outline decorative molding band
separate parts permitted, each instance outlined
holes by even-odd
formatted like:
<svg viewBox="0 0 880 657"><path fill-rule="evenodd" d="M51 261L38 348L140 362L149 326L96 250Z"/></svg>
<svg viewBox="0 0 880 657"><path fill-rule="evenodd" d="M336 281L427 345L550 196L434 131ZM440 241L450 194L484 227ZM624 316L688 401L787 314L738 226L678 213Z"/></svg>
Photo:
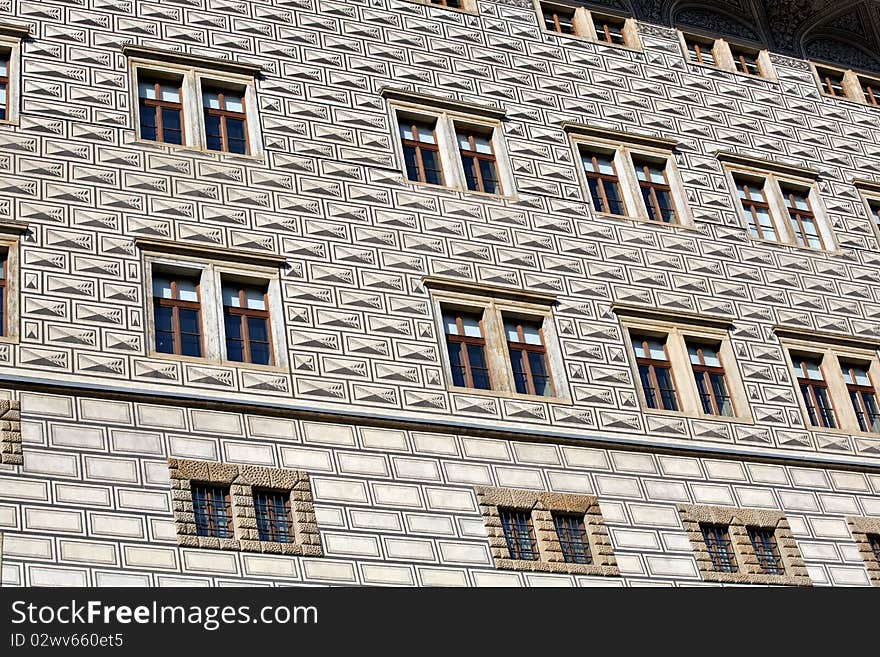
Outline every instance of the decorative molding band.
<svg viewBox="0 0 880 657"><path fill-rule="evenodd" d="M775 325L772 329L778 338L821 343L847 347L871 350L880 350L880 338L873 338L847 335L779 325Z"/></svg>
<svg viewBox="0 0 880 657"><path fill-rule="evenodd" d="M437 290L517 301L549 306L557 302L557 295L527 290L508 288L496 285L457 280L434 276L424 276L421 280L423 287L433 290Z"/></svg>
<svg viewBox="0 0 880 657"><path fill-rule="evenodd" d="M851 182L859 190L874 194L880 194L880 182L865 179L853 178Z"/></svg>
<svg viewBox="0 0 880 657"><path fill-rule="evenodd" d="M493 107L431 95L386 86L379 89L379 95L386 100L408 103L421 106L426 106L432 109L446 110L498 120L504 119L507 110L502 107Z"/></svg>
<svg viewBox="0 0 880 657"><path fill-rule="evenodd" d="M726 164L757 169L792 177L809 179L814 180L820 177L821 173L816 170L798 166L751 156L746 156L730 151L720 151L715 154L719 161Z"/></svg>
<svg viewBox="0 0 880 657"><path fill-rule="evenodd" d="M29 36L31 32L31 26L27 25L19 25L7 23L0 23L0 36L12 37L14 38L23 39Z"/></svg>
<svg viewBox="0 0 880 657"><path fill-rule="evenodd" d="M248 264L265 267L278 268L286 264L286 257L278 254L270 253L257 253L236 249L232 249L202 245L185 244L166 240L138 237L135 241L135 245L143 251L152 253L169 254L224 261L239 264Z"/></svg>
<svg viewBox="0 0 880 657"><path fill-rule="evenodd" d="M125 56L153 60L159 63L168 63L209 69L248 76L256 76L262 71L261 67L257 65L195 55L155 48L136 46L127 44L122 46L122 51Z"/></svg>
<svg viewBox="0 0 880 657"><path fill-rule="evenodd" d="M642 134L631 133L609 128L573 122L564 121L560 125L567 134L583 137L604 139L618 143L629 144L666 150L674 150L679 144L678 140Z"/></svg>
<svg viewBox="0 0 880 657"><path fill-rule="evenodd" d="M734 326L734 318L721 316L701 314L683 311L677 311L614 302L611 306L611 310L620 317L639 318L663 321L676 324L684 324L729 330Z"/></svg>

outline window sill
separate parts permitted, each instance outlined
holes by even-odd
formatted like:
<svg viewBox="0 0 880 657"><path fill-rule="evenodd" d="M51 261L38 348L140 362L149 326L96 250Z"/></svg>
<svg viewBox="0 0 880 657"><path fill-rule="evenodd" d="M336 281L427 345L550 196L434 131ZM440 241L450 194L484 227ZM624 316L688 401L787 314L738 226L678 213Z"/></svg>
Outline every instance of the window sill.
<svg viewBox="0 0 880 657"><path fill-rule="evenodd" d="M685 419L693 419L722 422L730 424L742 424L755 425L754 419L750 416L734 416L736 417L709 415L702 413L695 413L691 411L671 411L659 409L648 408L643 406L641 409L643 413L660 417L675 417Z"/></svg>
<svg viewBox="0 0 880 657"><path fill-rule="evenodd" d="M643 48L624 44L615 44L604 41L593 39L589 37L577 34L570 34L544 29L542 33L554 36L586 43L612 48L615 50L627 51L640 54L644 52Z"/></svg>
<svg viewBox="0 0 880 657"><path fill-rule="evenodd" d="M229 361L215 358L197 357L188 356L151 351L147 356L159 360L164 360L218 367L231 367L251 371L284 374L290 373L287 369L274 365L264 365L243 363L235 361Z"/></svg>
<svg viewBox="0 0 880 657"><path fill-rule="evenodd" d="M813 253L826 253L830 255L840 255L841 251L837 248L831 249L802 246L793 242L786 241L770 240L755 237L750 234L746 228L749 240L756 243L771 246L775 246Z"/></svg>
<svg viewBox="0 0 880 657"><path fill-rule="evenodd" d="M567 404L572 404L571 398L555 396L544 396L524 394L500 390L487 390L455 386L448 386L448 391L452 393L474 395L510 400L540 402L544 403Z"/></svg>
<svg viewBox="0 0 880 657"><path fill-rule="evenodd" d="M823 98L834 101L841 101L863 107L873 108L880 108L880 106L864 101L854 99L849 97L833 96L822 91L820 91L820 96Z"/></svg>
<svg viewBox="0 0 880 657"><path fill-rule="evenodd" d="M20 127L20 121L17 119L11 119L9 120L4 120L0 121L0 127Z"/></svg>
<svg viewBox="0 0 880 657"><path fill-rule="evenodd" d="M167 152L184 152L188 154L200 154L218 159L228 158L233 159L238 159L249 162L256 162L265 163L265 158L263 154L257 155L244 155L212 150L197 146L170 144L137 138L132 141L126 143L150 148Z"/></svg>
<svg viewBox="0 0 880 657"><path fill-rule="evenodd" d="M673 223L659 222L645 217L598 212L594 210L593 214L598 217L621 221L628 221L638 225L642 224L658 226L666 228L681 229L691 231L699 231L700 229L694 225L684 224L677 222Z"/></svg>
<svg viewBox="0 0 880 657"><path fill-rule="evenodd" d="M479 11L474 9L449 7L429 2L426 0L406 0L407 2L436 8L457 13L475 16L479 16Z"/></svg>
<svg viewBox="0 0 880 657"><path fill-rule="evenodd" d="M19 344L20 340L19 341L19 336L15 335L11 335L7 336L0 336L0 344Z"/></svg>
<svg viewBox="0 0 880 657"><path fill-rule="evenodd" d="M687 59L686 58L687 63L691 66L696 68L723 72L741 78L754 80L758 80L776 85L781 85L778 79L774 77L768 77L761 75L756 75L746 74L739 71L708 64L704 64Z"/></svg>
<svg viewBox="0 0 880 657"><path fill-rule="evenodd" d="M851 429L839 427L835 428L828 428L805 423L804 428L808 431L818 433L830 434L844 436L852 436L866 438L880 439L880 433L876 432L864 431L860 429Z"/></svg>
<svg viewBox="0 0 880 657"><path fill-rule="evenodd" d="M467 195L473 195L492 199L505 200L513 202L519 200L519 195L514 195L496 194L471 190L465 187L425 183L418 181L409 180L404 172L404 181L406 185L419 189L423 188L429 191L435 191L446 190L460 194Z"/></svg>
<svg viewBox="0 0 880 657"><path fill-rule="evenodd" d="M552 562L541 560L530 560L503 558L495 559L496 568L503 570L512 570L524 572L536 572L593 576L603 576L616 577L621 575L618 566L608 565L582 564L563 562Z"/></svg>

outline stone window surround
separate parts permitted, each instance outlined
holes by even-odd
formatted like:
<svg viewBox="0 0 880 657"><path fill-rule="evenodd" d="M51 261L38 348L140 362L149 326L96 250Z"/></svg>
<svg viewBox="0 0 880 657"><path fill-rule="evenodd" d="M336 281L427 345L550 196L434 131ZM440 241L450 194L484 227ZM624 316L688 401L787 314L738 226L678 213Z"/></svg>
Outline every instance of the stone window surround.
<svg viewBox="0 0 880 657"><path fill-rule="evenodd" d="M546 402L571 403L564 362L552 312L555 297L494 288L490 286L462 285L426 276L423 283L430 291L437 329L441 344L440 353L448 390L457 392L498 397L505 397ZM444 310L469 311L482 314L487 362L495 389L485 390L455 386L451 379L451 366L446 348L445 327L443 323ZM508 351L502 313L509 314L518 318L541 322L548 366L553 385L554 397L516 393Z"/></svg>
<svg viewBox="0 0 880 657"><path fill-rule="evenodd" d="M23 465L21 424L20 419L20 402L11 400L0 400L0 464L9 465Z"/></svg>
<svg viewBox="0 0 880 657"><path fill-rule="evenodd" d="M818 173L812 170L725 152L717 154L733 197L735 210L738 218L752 240L766 244L783 244L789 247L817 251L834 252L838 250L837 242L816 184ZM777 242L766 240L751 236L742 214L742 210L735 179L738 174L743 177L762 180L762 186L770 208L771 219L781 239ZM789 219L789 214L781 188L780 183L789 185L809 192L809 202L816 220L817 228L825 245L824 249L816 249L798 244Z"/></svg>
<svg viewBox="0 0 880 657"><path fill-rule="evenodd" d="M268 553L298 556L324 556L316 523L309 477L304 471L227 463L168 458L172 495L172 503L179 546ZM192 482L229 487L233 538L224 539L196 535L191 486ZM253 488L290 492L293 543L260 541L254 511Z"/></svg>
<svg viewBox="0 0 880 657"><path fill-rule="evenodd" d="M232 158L263 159L264 151L259 116L255 79L259 71L258 67L150 48L143 48L127 45L122 50L128 58L130 81L129 103L131 107L135 142L158 147L194 150L209 154ZM181 78L184 133L184 145L167 144L141 139L140 134L138 83L140 71ZM245 155L206 149L206 145L202 91L202 81L244 90L244 102L247 119L248 147L249 153Z"/></svg>
<svg viewBox="0 0 880 657"><path fill-rule="evenodd" d="M579 39L619 49L641 52L643 48L635 19L632 16L609 7L601 7L592 8L577 0L533 0L539 27L545 33L553 34L560 37ZM550 8L557 7L574 10L573 24L577 33L572 35L546 30L544 25L543 10L544 5ZM624 19L623 33L625 44L610 44L598 38L593 19L594 16Z"/></svg>
<svg viewBox="0 0 880 657"><path fill-rule="evenodd" d="M695 229L693 214L689 205L675 157L676 141L583 124L564 122L560 126L569 135L575 163L586 201L592 213L599 216L642 221L653 225ZM591 149L606 154L612 154L627 216L597 212L592 204L587 177L582 165L582 149ZM664 167L677 217L677 222L665 223L650 219L642 196L632 156L640 156L651 161L665 161Z"/></svg>
<svg viewBox="0 0 880 657"><path fill-rule="evenodd" d="M749 584L811 586L811 581L789 524L783 513L775 510L749 509L734 507L679 504L677 506L684 529L687 533L694 551L699 572L705 581L729 584ZM738 572L732 573L715 571L701 529L700 523L727 526L736 559ZM772 530L776 539L780 556L785 570L785 575L773 575L760 572L757 558L747 531L749 527Z"/></svg>
<svg viewBox="0 0 880 657"><path fill-rule="evenodd" d="M273 372L289 372L288 354L279 268L284 263L282 258L229 250L179 246L164 241L138 238L136 243L143 253L146 338L149 342L148 350L151 358L219 365ZM195 357L155 352L155 335L152 285L153 268L158 265L165 271L199 276L200 285L201 325L204 347L202 357ZM221 278L232 275L238 281L267 286L268 309L273 351L273 365L264 365L227 360L221 291L222 286Z"/></svg>
<svg viewBox="0 0 880 657"><path fill-rule="evenodd" d="M7 119L0 121L0 125L18 125L20 120L21 76L22 69L21 48L22 41L29 35L30 28L25 26L12 25L0 22L0 50L9 51L9 83L7 91Z"/></svg>
<svg viewBox="0 0 880 657"><path fill-rule="evenodd" d="M861 195L865 207L868 213L868 218L871 225L872 232L880 243L880 226L877 219L876 214L872 209L870 204L873 203L880 207L880 182L858 179L854 179L852 182Z"/></svg>
<svg viewBox="0 0 880 657"><path fill-rule="evenodd" d="M874 74L823 62L810 61L809 65L822 97L851 102L870 107L875 107L868 102L864 95L861 80L865 79L880 86L880 79ZM821 69L843 74L843 87L846 97L833 96L825 92Z"/></svg>
<svg viewBox="0 0 880 657"><path fill-rule="evenodd" d="M488 534L490 550L497 569L583 575L620 576L619 570L597 498L592 496L518 489L478 486L475 490L479 507ZM517 509L531 512L538 552L540 560L523 560L511 559L500 520L499 507ZM552 513L561 513L583 515L592 561L589 565L565 562L552 517Z"/></svg>
<svg viewBox="0 0 880 657"><path fill-rule="evenodd" d="M760 43L725 38L709 32L689 27L677 30L681 47L686 62L693 66L724 70L729 73L751 79L761 79L766 81L777 82L778 78L769 53L768 49ZM693 37L701 41L705 40L713 42L712 52L715 57L716 65L702 64L691 59L687 42L687 37ZM762 74L758 76L749 75L742 72L737 68L731 46L757 52L757 60Z"/></svg>
<svg viewBox="0 0 880 657"><path fill-rule="evenodd" d="M811 430L827 433L853 434L876 437L877 433L861 431L839 364L840 360L859 362L869 365L868 370L869 377L880 401L880 359L878 359L876 346L856 346L840 343L836 344L823 337L813 337L805 334L800 337L793 337L787 332L779 337L783 348L785 361L791 376L797 402L804 420L804 426ZM811 355L820 358L824 382L828 387L828 395L835 413L838 428L817 427L810 424L806 407L797 383L797 373L794 367L792 353L803 355Z"/></svg>
<svg viewBox="0 0 880 657"><path fill-rule="evenodd" d="M391 127L394 133L393 144L405 184L428 188L454 189L468 195L476 195L491 198L513 198L517 197L515 180L503 133L504 110L388 87L380 89L380 95L387 100ZM408 180L405 170L403 146L399 134L399 116L429 122L436 122L435 132L440 152L440 159L445 185L438 185ZM502 194L493 194L468 189L456 137L456 126L491 130L491 141Z"/></svg>
<svg viewBox="0 0 880 657"><path fill-rule="evenodd" d="M846 519L859 552L865 564L869 580L873 586L880 587L880 564L870 546L867 535L880 535L880 517L870 517L848 516Z"/></svg>
<svg viewBox="0 0 880 657"><path fill-rule="evenodd" d="M6 286L6 302L4 323L5 334L0 336L0 343L18 343L19 339L20 279L19 273L20 269L19 236L29 228L25 225L9 222L0 222L0 252L5 252L7 263Z"/></svg>
<svg viewBox="0 0 880 657"><path fill-rule="evenodd" d="M730 422L753 423L747 394L738 365L738 360L730 338L729 325L725 320L681 313L674 316L615 303L611 309L618 315L623 331L634 383L642 411L646 413L670 416L690 417ZM631 331L654 336L666 336L667 351L672 368L672 374L681 409L677 411L648 408L641 385L636 357L630 338ZM718 354L725 372L726 381L736 414L732 417L706 414L703 410L686 346L687 338L698 341L702 340L720 343Z"/></svg>

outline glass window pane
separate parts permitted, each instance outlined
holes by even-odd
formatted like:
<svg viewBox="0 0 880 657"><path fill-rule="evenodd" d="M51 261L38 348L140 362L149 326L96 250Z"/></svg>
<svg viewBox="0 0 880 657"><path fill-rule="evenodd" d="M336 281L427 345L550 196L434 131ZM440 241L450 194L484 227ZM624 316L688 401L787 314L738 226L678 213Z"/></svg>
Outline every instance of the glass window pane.
<svg viewBox="0 0 880 657"><path fill-rule="evenodd" d="M158 276L154 276L152 281L153 287L153 296L156 297L170 299L172 298L171 286L171 282L169 278Z"/></svg>
<svg viewBox="0 0 880 657"><path fill-rule="evenodd" d="M243 97L239 94L229 92L225 92L224 96L225 110L232 112L244 113Z"/></svg>
<svg viewBox="0 0 880 657"><path fill-rule="evenodd" d="M204 107L215 109L221 109L220 104L219 97L218 93L209 91L203 91L203 101Z"/></svg>
<svg viewBox="0 0 880 657"><path fill-rule="evenodd" d="M139 97L154 100L156 99L155 87L155 83L146 81L144 82L139 82L138 87Z"/></svg>
<svg viewBox="0 0 880 657"><path fill-rule="evenodd" d="M262 342L268 342L269 338L268 323L266 319L257 317L248 317L247 321L249 338L251 341Z"/></svg>
<svg viewBox="0 0 880 657"><path fill-rule="evenodd" d="M227 286L222 286L222 304L225 306L240 307L239 290L237 287Z"/></svg>
<svg viewBox="0 0 880 657"><path fill-rule="evenodd" d="M424 143L431 144L435 144L436 142L433 129L431 126L421 125L417 125L418 137L418 141Z"/></svg>
<svg viewBox="0 0 880 657"><path fill-rule="evenodd" d="M154 324L157 332L170 332L172 329L172 309L168 307L156 306L154 308Z"/></svg>
<svg viewBox="0 0 880 657"><path fill-rule="evenodd" d="M461 133L457 133L457 137L459 148L462 150L471 150L469 139L468 135Z"/></svg>
<svg viewBox="0 0 880 657"><path fill-rule="evenodd" d="M198 302L197 284L195 280L183 278L185 279L177 279L177 287L178 299L182 301L194 302Z"/></svg>
<svg viewBox="0 0 880 657"><path fill-rule="evenodd" d="M198 335L200 330L198 311L180 308L178 311L178 316L181 333L193 334Z"/></svg>
<svg viewBox="0 0 880 657"><path fill-rule="evenodd" d="M266 310L265 295L263 291L255 288L245 288L245 302L246 308L254 310Z"/></svg>
<svg viewBox="0 0 880 657"><path fill-rule="evenodd" d="M525 343L532 345L541 345L543 344L540 333L540 325L529 323L523 323L522 326Z"/></svg>
<svg viewBox="0 0 880 657"><path fill-rule="evenodd" d="M456 321L456 317L453 315L444 315L443 320L445 328L445 333L448 335L459 335Z"/></svg>
<svg viewBox="0 0 880 657"><path fill-rule="evenodd" d="M492 149L489 137L479 136L479 135L474 137L475 146L477 153L492 154Z"/></svg>
<svg viewBox="0 0 880 657"><path fill-rule="evenodd" d="M161 96L161 100L168 102L181 103L180 92L178 85L161 85L160 88Z"/></svg>
<svg viewBox="0 0 880 657"><path fill-rule="evenodd" d="M480 318L473 316L462 316L462 322L464 330L464 335L470 337L482 337L482 334L480 326Z"/></svg>
<svg viewBox="0 0 880 657"><path fill-rule="evenodd" d="M660 341L656 340L651 340L648 342L649 350L649 357L653 359L660 360L666 360L666 356L664 346Z"/></svg>
<svg viewBox="0 0 880 657"><path fill-rule="evenodd" d="M242 338L241 321L241 316L226 313L224 317L225 334L227 339L232 339L239 340Z"/></svg>

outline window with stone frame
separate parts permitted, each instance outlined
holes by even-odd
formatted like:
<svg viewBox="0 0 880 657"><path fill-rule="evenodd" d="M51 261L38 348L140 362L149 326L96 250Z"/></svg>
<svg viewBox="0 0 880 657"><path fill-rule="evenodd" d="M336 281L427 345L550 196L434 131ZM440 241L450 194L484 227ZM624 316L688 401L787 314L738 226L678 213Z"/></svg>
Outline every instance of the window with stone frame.
<svg viewBox="0 0 880 657"><path fill-rule="evenodd" d="M551 310L552 300L540 295L510 296L503 290L473 286L458 287L455 282L428 278L426 282L431 292L445 344L443 355L450 389L462 392L490 391L497 394L547 399L567 398L563 364Z"/></svg>
<svg viewBox="0 0 880 657"><path fill-rule="evenodd" d="M139 139L164 145L179 146L232 155L261 156L263 149L257 113L256 87L255 80L260 67L223 60L126 45L123 49L128 58L133 81L136 132Z"/></svg>
<svg viewBox="0 0 880 657"><path fill-rule="evenodd" d="M547 1L535 0L534 4L541 24L546 31L558 34L579 37L587 40L612 46L641 49L641 42L636 24L632 17L619 12L615 13L587 6L583 3L575 0L551 0Z"/></svg>
<svg viewBox="0 0 880 657"><path fill-rule="evenodd" d="M829 219L820 198L815 180L816 172L769 161L755 160L732 153L718 153L719 160L723 162L735 197L738 211L746 228L753 239L817 250L835 250L836 246Z"/></svg>
<svg viewBox="0 0 880 657"><path fill-rule="evenodd" d="M867 200L867 203L872 223L880 236L880 198L872 198Z"/></svg>
<svg viewBox="0 0 880 657"><path fill-rule="evenodd" d="M168 462L178 545L188 547L211 548L303 556L322 556L323 552L317 528L308 473L298 470L271 468L250 465L171 458Z"/></svg>
<svg viewBox="0 0 880 657"><path fill-rule="evenodd" d="M619 317L628 340L633 373L642 407L648 412L671 413L697 417L725 418L741 421L751 421L747 396L729 334L729 324L716 318L682 313L675 317L663 313L625 304L613 304L612 309Z"/></svg>
<svg viewBox="0 0 880 657"><path fill-rule="evenodd" d="M593 496L480 486L475 491L489 540L489 546L497 569L591 575L619 576L619 571L597 498Z"/></svg>
<svg viewBox="0 0 880 657"><path fill-rule="evenodd" d="M392 88L383 88L380 92L389 102L398 138L397 142L406 180L412 183L438 185L466 192L511 196L515 195L515 186L505 147L502 127L503 111L494 108L453 101Z"/></svg>
<svg viewBox="0 0 880 657"><path fill-rule="evenodd" d="M693 218L674 157L675 141L622 132L573 123L563 123L563 127L570 135L583 178L585 195L589 199L595 213L644 220L666 225L693 226Z"/></svg>
<svg viewBox="0 0 880 657"><path fill-rule="evenodd" d="M0 45L0 121L5 121L9 120L10 112L10 100L12 83L11 70L11 59L12 53L11 48L7 48Z"/></svg>
<svg viewBox="0 0 880 657"><path fill-rule="evenodd" d="M811 581L789 523L782 513L772 510L739 508L735 507L679 504L677 508L684 528L688 535L701 577L710 582L737 584L791 585L810 586Z"/></svg>
<svg viewBox="0 0 880 657"><path fill-rule="evenodd" d="M731 73L774 80L776 76L768 50L757 45L738 42L725 38L704 34L699 34L689 31L680 31L680 40L683 52L691 63L727 71Z"/></svg>
<svg viewBox="0 0 880 657"><path fill-rule="evenodd" d="M161 240L138 238L135 243L143 250L149 320L147 327L152 357L197 359L241 367L279 369L287 366L287 353L284 332L279 267L284 257L181 245Z"/></svg>
<svg viewBox="0 0 880 657"><path fill-rule="evenodd" d="M880 77L852 69L839 67L822 63L812 63L814 75L822 95L832 98L846 100L870 106L880 106Z"/></svg>
<svg viewBox="0 0 880 657"><path fill-rule="evenodd" d="M808 333L777 327L776 331L785 349L793 373L792 380L798 391L798 401L803 412L804 424L809 428L816 430L874 434L880 433L880 399L877 386L880 381L880 361L877 356L878 345L873 341L860 341L853 337L839 338L835 336L822 334L814 336Z"/></svg>
<svg viewBox="0 0 880 657"><path fill-rule="evenodd" d="M880 587L880 518L874 517L850 516L846 519L859 554L863 560L869 580L873 586Z"/></svg>
<svg viewBox="0 0 880 657"><path fill-rule="evenodd" d="M30 27L22 27L6 24L0 26L0 123L17 124L19 120L21 97L22 40L26 38L30 31Z"/></svg>

